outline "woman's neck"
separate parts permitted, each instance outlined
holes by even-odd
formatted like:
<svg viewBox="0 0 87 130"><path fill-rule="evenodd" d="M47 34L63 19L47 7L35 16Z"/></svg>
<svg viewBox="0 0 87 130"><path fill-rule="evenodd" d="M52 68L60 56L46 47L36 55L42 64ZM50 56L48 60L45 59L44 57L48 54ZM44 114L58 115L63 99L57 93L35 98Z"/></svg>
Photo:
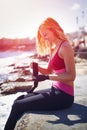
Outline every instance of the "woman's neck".
<svg viewBox="0 0 87 130"><path fill-rule="evenodd" d="M56 43L55 42L51 48L51 56L53 56L57 51L62 41L63 40L58 40Z"/></svg>

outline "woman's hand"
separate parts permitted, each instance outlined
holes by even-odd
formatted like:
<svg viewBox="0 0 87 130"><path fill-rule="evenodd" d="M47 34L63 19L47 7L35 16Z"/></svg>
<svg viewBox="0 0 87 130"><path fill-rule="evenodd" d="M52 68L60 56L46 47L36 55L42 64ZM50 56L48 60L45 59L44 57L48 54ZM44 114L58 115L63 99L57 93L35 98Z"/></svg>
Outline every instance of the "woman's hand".
<svg viewBox="0 0 87 130"><path fill-rule="evenodd" d="M34 79L32 80L37 80L39 82L47 80L49 80L49 76L47 75L37 75L39 76L35 76L31 77Z"/></svg>

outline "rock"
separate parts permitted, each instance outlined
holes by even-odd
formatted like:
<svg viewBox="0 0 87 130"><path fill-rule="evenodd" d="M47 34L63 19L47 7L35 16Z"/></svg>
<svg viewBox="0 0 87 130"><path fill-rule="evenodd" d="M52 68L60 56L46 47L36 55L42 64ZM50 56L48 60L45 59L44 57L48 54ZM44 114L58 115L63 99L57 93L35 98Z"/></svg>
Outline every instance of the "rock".
<svg viewBox="0 0 87 130"><path fill-rule="evenodd" d="M1 94L6 94L4 95L9 94L14 94L18 92L25 92L29 91L32 87L32 85L28 82L9 82L11 83L3 84L1 90Z"/></svg>
<svg viewBox="0 0 87 130"><path fill-rule="evenodd" d="M87 113L87 107L83 105L76 103L74 103L73 106L67 109L59 111L53 111L45 112L47 111L42 112L38 111L40 112L32 112L24 114L17 123L15 129L13 130L74 130L72 129L77 130L81 130L79 129L87 130L86 127L87 129L87 115L86 117Z"/></svg>
<svg viewBox="0 0 87 130"><path fill-rule="evenodd" d="M56 111L31 111L27 113L23 114L24 115L20 118L15 127L15 130L87 130L87 103L86 82L84 86L83 87L81 83L80 84L80 86L76 86L75 93L75 100L73 105L69 108L64 110ZM42 83L40 84L41 88L42 88L47 85L49 86L50 84L47 82L43 83L42 85ZM83 77L84 81L79 78L80 82L83 82L86 80ZM38 88L39 90L39 87Z"/></svg>

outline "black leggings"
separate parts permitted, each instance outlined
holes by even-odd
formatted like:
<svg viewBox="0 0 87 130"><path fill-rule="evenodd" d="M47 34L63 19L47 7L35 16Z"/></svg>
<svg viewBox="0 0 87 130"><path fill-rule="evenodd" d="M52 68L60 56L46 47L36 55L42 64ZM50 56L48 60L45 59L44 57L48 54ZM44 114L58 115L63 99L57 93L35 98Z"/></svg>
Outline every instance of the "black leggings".
<svg viewBox="0 0 87 130"><path fill-rule="evenodd" d="M13 130L17 121L23 114L23 113L34 110L36 111L40 111L43 110L41 111L55 110L59 110L67 108L71 106L74 100L74 97L63 92L63 91L56 89L53 87L50 89L43 90L36 92L35 92L25 95L23 95L19 97L15 100L13 105L12 108L10 115L5 126L5 129L3 130Z"/></svg>

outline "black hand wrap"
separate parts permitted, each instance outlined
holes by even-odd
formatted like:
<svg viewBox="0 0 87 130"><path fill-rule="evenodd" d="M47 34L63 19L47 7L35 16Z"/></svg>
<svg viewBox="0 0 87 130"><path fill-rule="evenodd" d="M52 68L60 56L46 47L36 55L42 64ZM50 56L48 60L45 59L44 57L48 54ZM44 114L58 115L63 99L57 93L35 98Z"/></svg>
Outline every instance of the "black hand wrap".
<svg viewBox="0 0 87 130"><path fill-rule="evenodd" d="M33 62L33 76L35 77L39 76L38 75L38 63ZM34 85L28 93L32 93L37 86L38 86L38 82L37 78L35 78L34 81Z"/></svg>
<svg viewBox="0 0 87 130"><path fill-rule="evenodd" d="M36 78L38 82L46 80L49 80L49 76L47 75L38 75Z"/></svg>

